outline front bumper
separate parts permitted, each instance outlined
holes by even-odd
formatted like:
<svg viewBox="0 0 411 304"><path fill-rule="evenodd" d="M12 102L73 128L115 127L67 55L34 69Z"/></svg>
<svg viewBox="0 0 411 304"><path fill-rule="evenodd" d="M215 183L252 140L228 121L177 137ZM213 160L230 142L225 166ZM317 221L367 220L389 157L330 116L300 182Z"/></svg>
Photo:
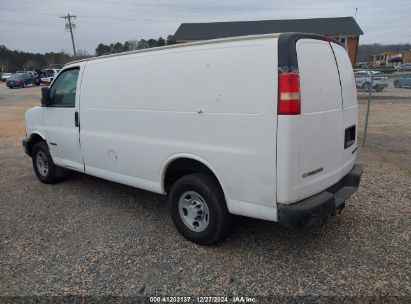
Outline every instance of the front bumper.
<svg viewBox="0 0 411 304"><path fill-rule="evenodd" d="M24 151L27 155L31 157L30 145L29 144L29 139L25 138L27 139L23 139L22 141L22 145L24 149Z"/></svg>
<svg viewBox="0 0 411 304"><path fill-rule="evenodd" d="M330 216L336 214L337 212L345 207L345 201L354 193L358 190L359 185L363 169L361 165L354 165L351 171L339 181L324 191L318 194L298 202L291 204L279 204L279 220L282 225L288 228L301 228L315 224L320 223Z"/></svg>
<svg viewBox="0 0 411 304"><path fill-rule="evenodd" d="M374 83L374 87L383 88L387 88L388 87L388 83L376 83L375 85Z"/></svg>

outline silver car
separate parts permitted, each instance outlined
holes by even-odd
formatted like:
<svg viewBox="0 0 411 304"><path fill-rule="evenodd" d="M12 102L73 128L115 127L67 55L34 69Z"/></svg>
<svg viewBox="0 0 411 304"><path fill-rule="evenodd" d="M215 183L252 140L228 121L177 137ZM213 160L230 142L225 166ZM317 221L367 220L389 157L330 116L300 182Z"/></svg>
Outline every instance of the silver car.
<svg viewBox="0 0 411 304"><path fill-rule="evenodd" d="M399 71L411 71L411 63L404 63L406 64L402 64L396 67L396 70Z"/></svg>
<svg viewBox="0 0 411 304"><path fill-rule="evenodd" d="M394 85L396 88L400 88L406 86L411 86L411 75L408 75L397 79L394 81Z"/></svg>
<svg viewBox="0 0 411 304"><path fill-rule="evenodd" d="M379 92L383 91L384 88L388 87L388 77L386 77L383 73L378 71L362 70L356 70L354 73L356 84L357 89L360 89L364 91L369 91L370 89L375 90ZM372 84L372 89L371 86L371 82Z"/></svg>
<svg viewBox="0 0 411 304"><path fill-rule="evenodd" d="M1 76L1 80L2 82L6 82L12 75L12 73L3 73Z"/></svg>

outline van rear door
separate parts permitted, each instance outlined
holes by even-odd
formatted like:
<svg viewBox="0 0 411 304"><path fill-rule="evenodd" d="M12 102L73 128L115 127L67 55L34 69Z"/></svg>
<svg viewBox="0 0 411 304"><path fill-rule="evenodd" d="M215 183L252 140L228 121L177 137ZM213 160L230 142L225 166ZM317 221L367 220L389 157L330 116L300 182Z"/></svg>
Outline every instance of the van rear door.
<svg viewBox="0 0 411 304"><path fill-rule="evenodd" d="M334 52L339 72L341 84L341 89L343 104L343 110L344 138L344 149L342 157L342 162L343 166L349 166L354 164L356 156L357 145L358 121L358 110L356 84L351 62L346 51L342 46L335 43L330 43Z"/></svg>
<svg viewBox="0 0 411 304"><path fill-rule="evenodd" d="M355 125L356 115L356 98L352 97L351 84L344 85L345 90L342 90L340 77L336 59L331 43L322 39L302 38L295 40L294 65L288 68L299 74L300 104L300 113L296 115L283 115L279 112L278 121L277 152L278 202L284 203L297 201L319 193L338 181L349 172L352 167L355 156L346 150L354 145L350 142L349 147L345 147L346 128ZM353 68L346 66L346 59L343 55L344 49L342 50L336 45L341 62L345 69L345 76L344 81L350 82L348 75ZM347 110L344 108L343 97L346 97ZM355 126L353 135L348 134L347 138L355 137Z"/></svg>

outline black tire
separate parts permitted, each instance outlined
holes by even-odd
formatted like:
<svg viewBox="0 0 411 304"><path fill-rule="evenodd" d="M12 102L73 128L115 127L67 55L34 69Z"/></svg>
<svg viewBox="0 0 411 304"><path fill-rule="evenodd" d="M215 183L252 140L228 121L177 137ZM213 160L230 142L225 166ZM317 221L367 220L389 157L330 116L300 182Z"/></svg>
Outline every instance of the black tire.
<svg viewBox="0 0 411 304"><path fill-rule="evenodd" d="M21 87L24 88L28 87L27 86L27 83L25 82L23 82Z"/></svg>
<svg viewBox="0 0 411 304"><path fill-rule="evenodd" d="M399 81L397 80L393 82L395 83L394 84L395 88L399 88L402 86L399 85Z"/></svg>
<svg viewBox="0 0 411 304"><path fill-rule="evenodd" d="M370 88L372 91L371 84L367 82L368 83L364 83L362 88L364 92L369 92Z"/></svg>
<svg viewBox="0 0 411 304"><path fill-rule="evenodd" d="M226 236L230 229L232 220L232 216L228 211L222 189L214 177L208 174L202 173L193 173L180 178L172 187L169 197L169 206L172 219L178 231L188 240L197 244L204 245L210 245L217 242ZM203 199L202 204L206 205L208 214L207 223L203 231L195 231L187 225L180 213L185 208L180 208L180 199L184 200L191 196L191 192L197 194ZM193 207L194 212L200 212Z"/></svg>
<svg viewBox="0 0 411 304"><path fill-rule="evenodd" d="M382 92L383 90L383 88L381 87L377 87L376 90L378 92Z"/></svg>
<svg viewBox="0 0 411 304"><path fill-rule="evenodd" d="M64 169L55 165L52 158L47 145L44 141L40 141L35 144L32 149L32 162L35 173L37 177L42 183L49 184L55 183L61 179L63 175ZM38 160L40 162L41 157L44 164L45 162L48 170L42 170L40 164L38 164Z"/></svg>

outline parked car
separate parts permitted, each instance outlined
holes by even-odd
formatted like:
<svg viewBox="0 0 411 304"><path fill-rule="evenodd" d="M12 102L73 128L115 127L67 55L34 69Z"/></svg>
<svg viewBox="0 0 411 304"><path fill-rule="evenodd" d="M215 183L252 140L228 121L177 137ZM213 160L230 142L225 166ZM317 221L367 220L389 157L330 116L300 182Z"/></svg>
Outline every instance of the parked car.
<svg viewBox="0 0 411 304"><path fill-rule="evenodd" d="M6 82L10 77L12 74L13 73L3 73L1 76L1 80L2 82Z"/></svg>
<svg viewBox="0 0 411 304"><path fill-rule="evenodd" d="M279 222L290 229L321 222L345 207L345 200L357 190L363 169L355 164L357 145L357 96L351 63L346 51L340 44L320 35L287 33L229 38L185 44L77 61L65 66L51 85L42 89L42 107L35 107L25 113L26 138L23 142L25 152L31 157L36 177L45 184L57 182L64 168L78 171L120 183L162 194L168 194L171 217L179 232L189 240L202 244L212 244L226 235L230 226L232 214ZM123 77L112 77L113 72Z"/></svg>
<svg viewBox="0 0 411 304"><path fill-rule="evenodd" d="M51 83L57 76L60 71L60 69L46 69L45 72L46 75L43 77L41 77L41 82L46 83Z"/></svg>
<svg viewBox="0 0 411 304"><path fill-rule="evenodd" d="M14 74L7 80L6 85L11 89L17 87L23 88L27 87L27 85L33 84L37 85L37 78L29 75L30 74L24 73L16 73L18 74Z"/></svg>
<svg viewBox="0 0 411 304"><path fill-rule="evenodd" d="M396 67L396 70L399 71L411 71L411 63L404 63L406 64L402 64Z"/></svg>
<svg viewBox="0 0 411 304"><path fill-rule="evenodd" d="M35 71L27 71L28 74L34 77L37 77L37 72Z"/></svg>
<svg viewBox="0 0 411 304"><path fill-rule="evenodd" d="M394 81L394 85L396 88L400 88L406 86L411 86L411 75L407 75L407 76L402 77L395 80Z"/></svg>
<svg viewBox="0 0 411 304"><path fill-rule="evenodd" d="M356 63L355 67L362 68L362 69L367 68L369 67L369 63L367 62L359 62L357 63Z"/></svg>
<svg viewBox="0 0 411 304"><path fill-rule="evenodd" d="M36 83L34 84L39 85L41 84L41 77L40 79L39 75L37 71L17 71L16 74L19 73L19 74L21 73L25 73L29 75L29 76L34 78L36 79Z"/></svg>
<svg viewBox="0 0 411 304"><path fill-rule="evenodd" d="M364 91L369 91L371 87L371 82L372 84L372 89L376 90L377 92L381 92L384 88L388 87L388 77L383 73L378 71L362 70L356 70L354 73L356 85L357 89L361 89Z"/></svg>

